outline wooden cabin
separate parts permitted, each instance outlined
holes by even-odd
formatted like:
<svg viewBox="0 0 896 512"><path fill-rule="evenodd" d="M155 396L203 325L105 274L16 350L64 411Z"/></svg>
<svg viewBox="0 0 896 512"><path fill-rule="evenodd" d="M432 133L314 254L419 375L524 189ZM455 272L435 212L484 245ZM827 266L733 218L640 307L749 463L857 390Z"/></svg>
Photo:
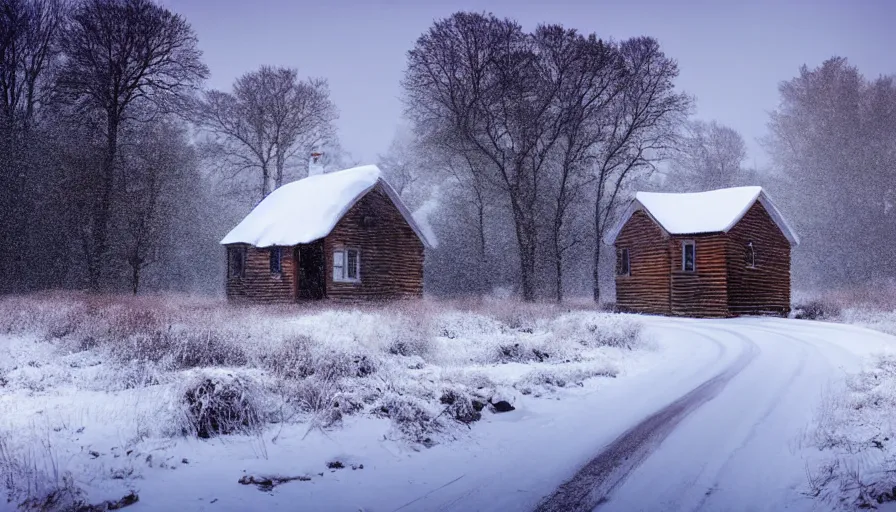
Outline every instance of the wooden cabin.
<svg viewBox="0 0 896 512"><path fill-rule="evenodd" d="M220 243L226 247L227 268L226 293L229 300L269 303L287 303L305 300L333 299L353 301L368 299L396 299L421 297L423 292L424 249L430 244L417 223L377 167L371 165L325 174L318 174L284 185L263 199Z"/></svg>
<svg viewBox="0 0 896 512"><path fill-rule="evenodd" d="M787 315L790 310L791 286L791 248L799 243L798 238L761 187L738 187L697 193L638 193L606 240L616 248L616 306L620 311L694 317L723 317L764 314Z"/></svg>

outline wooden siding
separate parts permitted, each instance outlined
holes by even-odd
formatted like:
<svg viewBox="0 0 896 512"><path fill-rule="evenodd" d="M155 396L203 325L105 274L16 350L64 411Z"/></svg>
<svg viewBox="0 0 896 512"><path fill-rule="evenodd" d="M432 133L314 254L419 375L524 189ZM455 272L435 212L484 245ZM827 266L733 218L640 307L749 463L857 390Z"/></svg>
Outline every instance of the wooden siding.
<svg viewBox="0 0 896 512"><path fill-rule="evenodd" d="M281 274L274 274L270 273L270 249L235 244L227 247L242 246L246 248L245 270L242 277L231 277L227 269L226 292L228 300L257 302L262 303L285 303L295 301L296 282L294 252L291 248L281 247Z"/></svg>
<svg viewBox="0 0 896 512"><path fill-rule="evenodd" d="M727 299L727 275L726 256L727 242L725 234L711 234L707 235L675 236L668 241L668 247L671 257L671 309L673 316L720 317L728 316ZM695 241L695 271L682 271L682 244L686 241Z"/></svg>
<svg viewBox="0 0 896 512"><path fill-rule="evenodd" d="M727 268L728 280L728 309L735 314L779 314L786 315L790 309L791 281L791 249L789 241L774 222L762 204L758 202L750 208L741 221L728 232L727 244L728 262ZM747 263L747 243L753 241L755 253L755 268L750 268Z"/></svg>
<svg viewBox="0 0 896 512"><path fill-rule="evenodd" d="M421 297L423 292L423 275L424 247L422 242L386 194L377 187L362 198L348 211L324 240L326 288L327 298L338 300L389 299ZM344 248L359 250L359 269L360 281L355 283L341 282L333 280L333 251Z"/></svg>
<svg viewBox="0 0 896 512"><path fill-rule="evenodd" d="M657 314L671 314L670 291L670 254L668 250L668 237L644 211L636 211L622 229L615 243L617 254L623 249L629 249L630 275L616 275L616 306L620 311L639 312Z"/></svg>

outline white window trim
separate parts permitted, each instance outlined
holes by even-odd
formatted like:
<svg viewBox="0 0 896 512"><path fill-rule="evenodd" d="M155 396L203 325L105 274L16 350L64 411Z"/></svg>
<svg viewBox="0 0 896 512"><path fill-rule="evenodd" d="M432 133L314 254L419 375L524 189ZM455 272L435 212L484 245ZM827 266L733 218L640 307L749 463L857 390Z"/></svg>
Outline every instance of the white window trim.
<svg viewBox="0 0 896 512"><path fill-rule="evenodd" d="M333 282L358 283L361 281L361 265L360 250L352 247L342 247L333 251ZM348 265L348 251L353 251L357 253L357 276L354 278L347 277ZM336 253L342 253L342 265L337 268L336 261ZM336 275L336 269L341 267L341 277Z"/></svg>
<svg viewBox="0 0 896 512"><path fill-rule="evenodd" d="M682 260L681 265L681 271L686 272L692 273L696 273L697 269L696 258L696 244L694 240L686 240L682 242L682 247L681 256ZM687 246L693 246L693 270L686 270L686 263L685 252Z"/></svg>

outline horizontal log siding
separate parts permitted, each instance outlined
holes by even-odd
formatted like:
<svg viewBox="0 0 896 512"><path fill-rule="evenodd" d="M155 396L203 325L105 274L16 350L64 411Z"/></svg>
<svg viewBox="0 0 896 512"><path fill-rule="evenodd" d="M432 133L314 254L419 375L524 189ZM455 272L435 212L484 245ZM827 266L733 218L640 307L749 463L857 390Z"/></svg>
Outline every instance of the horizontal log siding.
<svg viewBox="0 0 896 512"><path fill-rule="evenodd" d="M790 243L772 219L761 203L757 202L750 208L741 221L728 232L727 248L728 256L728 290L729 310L734 314L779 314L786 315L790 309L791 285L791 250ZM749 268L747 261L747 244L751 240L755 246L755 268Z"/></svg>
<svg viewBox="0 0 896 512"><path fill-rule="evenodd" d="M616 250L629 249L630 276L616 276L616 307L621 311L661 314L671 314L670 295L670 254L668 250L668 238L658 226L643 211L636 211L621 230L615 244Z"/></svg>
<svg viewBox="0 0 896 512"><path fill-rule="evenodd" d="M270 273L270 252L268 248L258 248L247 246L245 269L243 278L229 276L229 267L226 285L227 298L231 300L264 303L285 303L295 301L296 297L294 251L292 247L281 247L281 274L274 274Z"/></svg>
<svg viewBox="0 0 896 512"><path fill-rule="evenodd" d="M671 303L672 315L698 317L728 317L728 303L726 287L727 281L727 267L726 262L727 242L725 234L706 235L674 236L669 240L668 246L671 256L672 271L671 276ZM682 271L682 243L689 240L695 241L696 259L695 273Z"/></svg>
<svg viewBox="0 0 896 512"><path fill-rule="evenodd" d="M325 274L327 298L337 300L392 299L421 297L423 292L424 245L389 198L377 187L366 195L347 212L324 241L326 264ZM336 282L333 278L333 251L341 248L351 248L360 250L360 283ZM362 219L366 216L372 216L375 220L374 226L364 226Z"/></svg>

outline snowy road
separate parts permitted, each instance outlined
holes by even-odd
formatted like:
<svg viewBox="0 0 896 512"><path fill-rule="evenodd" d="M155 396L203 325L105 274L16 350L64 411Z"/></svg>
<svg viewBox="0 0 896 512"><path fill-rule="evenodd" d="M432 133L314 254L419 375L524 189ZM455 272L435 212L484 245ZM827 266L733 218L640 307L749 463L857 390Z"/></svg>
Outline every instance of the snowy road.
<svg viewBox="0 0 896 512"><path fill-rule="evenodd" d="M225 512L264 509L323 511L407 512L412 511L692 511L819 510L819 503L805 496L807 470L819 452L804 445L824 393L842 384L845 375L859 370L871 354L896 350L896 337L847 325L764 318L701 320L648 317L643 320L660 350L646 351L630 361L622 378L588 380L584 388L564 390L564 399L521 397L514 412L487 415L458 440L416 452L384 440L390 424L385 420L365 417L347 418L343 429L326 433L318 431L285 432L268 445L234 440L182 441L165 452L190 457L190 464L175 472L158 470L139 482L140 503L133 510L187 510ZM329 472L311 482L286 484L267 494L234 483L239 475L248 473L315 474L325 461L335 458L363 465L363 470Z"/></svg>
<svg viewBox="0 0 896 512"><path fill-rule="evenodd" d="M653 319L649 324L656 329L682 329L696 338L721 345L723 352L738 354L717 366L718 374L671 404L643 420L612 442L538 507L540 511L724 510L815 510L819 505L805 498L807 454L800 448L824 392L847 373L858 370L864 356L894 344L893 338L862 329L845 326L774 319L744 319L716 321Z"/></svg>

